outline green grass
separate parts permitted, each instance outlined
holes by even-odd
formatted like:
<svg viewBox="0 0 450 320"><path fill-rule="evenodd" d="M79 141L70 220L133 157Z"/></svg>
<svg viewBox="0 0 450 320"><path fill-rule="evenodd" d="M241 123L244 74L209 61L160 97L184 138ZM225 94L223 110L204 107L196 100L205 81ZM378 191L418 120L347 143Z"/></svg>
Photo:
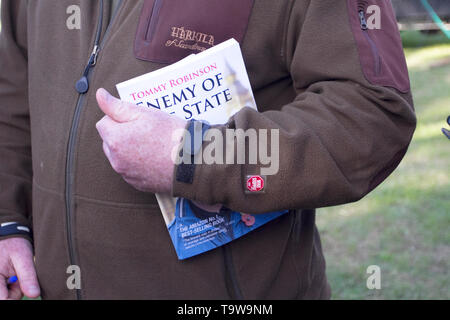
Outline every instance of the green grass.
<svg viewBox="0 0 450 320"><path fill-rule="evenodd" d="M321 233L327 264L327 272L333 291L332 299L450 299L449 283L450 233L450 142L439 130L446 126L445 119L450 113L450 42L438 43L444 40L438 35L433 37L436 41L424 40L425 35L414 33L403 34L405 44L418 122L418 126L409 150L399 167L392 175L373 192L357 203L319 210L317 224ZM367 290L366 285L366 270L369 265L378 265L381 269L381 290ZM419 43L426 43L425 47L419 47Z"/></svg>
<svg viewBox="0 0 450 320"><path fill-rule="evenodd" d="M434 31L430 33L424 33L416 31L402 31L402 35L403 45L406 48L414 48L421 47L443 43L448 42L448 38L446 36L443 32Z"/></svg>

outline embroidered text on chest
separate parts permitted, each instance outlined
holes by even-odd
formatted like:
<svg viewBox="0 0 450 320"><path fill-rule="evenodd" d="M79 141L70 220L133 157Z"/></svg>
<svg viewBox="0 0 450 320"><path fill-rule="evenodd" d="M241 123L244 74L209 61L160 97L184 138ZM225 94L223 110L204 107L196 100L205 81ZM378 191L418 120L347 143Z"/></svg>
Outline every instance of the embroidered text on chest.
<svg viewBox="0 0 450 320"><path fill-rule="evenodd" d="M167 40L165 45L168 47L175 46L180 48L194 50L199 51L203 51L207 49L207 48L214 45L214 36L199 32L186 29L183 27L171 27L172 32L171 35L174 39ZM208 47L205 47L206 44Z"/></svg>

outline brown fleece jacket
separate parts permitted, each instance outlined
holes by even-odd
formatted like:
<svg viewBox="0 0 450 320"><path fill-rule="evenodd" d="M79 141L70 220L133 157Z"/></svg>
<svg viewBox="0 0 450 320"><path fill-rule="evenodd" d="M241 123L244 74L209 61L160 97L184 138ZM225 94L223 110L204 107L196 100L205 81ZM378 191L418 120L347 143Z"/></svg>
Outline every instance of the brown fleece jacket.
<svg viewBox="0 0 450 320"><path fill-rule="evenodd" d="M96 65L89 70L89 92L79 95L74 85L82 75L93 48L99 14L99 1L82 0L38 1L2 0L0 51L0 223L13 221L32 226L37 270L43 298L52 299L163 298L178 299L269 299L328 298L330 294L319 236L315 226L315 208L357 201L380 184L395 168L405 154L415 127L415 119L406 66L393 11L389 1L379 0L279 0L195 0L161 0L121 1L113 17L109 17L110 1L104 1L100 51ZM94 91L101 86L114 93L115 84L162 67L192 53L199 47L206 48L232 37L240 42L259 112L245 108L219 129L233 128L280 129L280 169L278 174L265 177L265 193L251 194L245 192L246 175L258 173L262 165L196 165L191 184L174 179L173 194L209 204L220 203L235 210L258 213L288 208L290 212L226 246L183 261L177 259L154 195L137 191L114 172L103 153L95 125L102 115L96 104ZM81 290L70 290L66 285L68 265L78 265L81 269ZM379 5L381 29L364 26L364 20L373 14L369 5ZM78 28L75 14L72 5L78 5L81 20ZM185 33L174 32L182 27Z"/></svg>

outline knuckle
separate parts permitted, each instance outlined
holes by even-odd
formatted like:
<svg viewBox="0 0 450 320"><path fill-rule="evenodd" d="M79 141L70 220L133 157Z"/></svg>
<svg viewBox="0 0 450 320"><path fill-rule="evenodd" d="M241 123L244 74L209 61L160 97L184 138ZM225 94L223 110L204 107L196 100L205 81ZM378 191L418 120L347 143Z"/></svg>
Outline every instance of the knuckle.
<svg viewBox="0 0 450 320"><path fill-rule="evenodd" d="M23 285L28 286L33 285L35 283L35 279L31 273L26 273L21 276L20 280Z"/></svg>
<svg viewBox="0 0 450 320"><path fill-rule="evenodd" d="M118 140L114 138L110 138L108 141L108 146L111 152L116 153L119 151L119 146L120 144Z"/></svg>
<svg viewBox="0 0 450 320"><path fill-rule="evenodd" d="M102 119L99 120L96 124L96 128L99 130L103 129L103 128L105 124L105 120L106 116L103 116Z"/></svg>
<svg viewBox="0 0 450 320"><path fill-rule="evenodd" d="M124 171L123 165L121 163L117 158L112 158L110 161L112 167L114 171L115 171L120 174L122 174Z"/></svg>
<svg viewBox="0 0 450 320"><path fill-rule="evenodd" d="M114 108L113 114L113 118L116 119L120 119L122 116L124 112L124 108L120 105L115 109Z"/></svg>
<svg viewBox="0 0 450 320"><path fill-rule="evenodd" d="M102 119L97 122L95 126L99 134L103 141L104 140L105 140L107 136L108 131L107 128L107 124L103 117Z"/></svg>

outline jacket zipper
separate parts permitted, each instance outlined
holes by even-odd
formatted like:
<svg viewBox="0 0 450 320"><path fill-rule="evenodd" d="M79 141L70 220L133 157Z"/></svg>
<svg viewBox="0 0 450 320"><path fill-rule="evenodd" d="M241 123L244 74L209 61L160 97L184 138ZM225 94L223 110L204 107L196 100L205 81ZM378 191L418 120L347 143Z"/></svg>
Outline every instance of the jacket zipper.
<svg viewBox="0 0 450 320"><path fill-rule="evenodd" d="M231 249L228 245L224 245L223 247L222 245L223 251L224 262L225 268L225 273L227 274L229 282L230 282L231 288L233 296L231 298L234 300L244 300L243 296L242 291L239 285L235 268L232 257Z"/></svg>
<svg viewBox="0 0 450 320"><path fill-rule="evenodd" d="M67 238L70 263L72 265L77 265L77 259L75 255L74 243L72 231L73 201L73 191L72 189L74 181L74 153L80 118L83 107L84 106L85 96L89 89L89 78L92 74L91 70L96 65L98 56L104 44L111 26L122 3L122 0L119 3L100 43L100 39L103 21L103 0L100 0L100 10L94 47L82 76L77 82L75 88L79 94L72 120L66 156L65 185L66 228ZM76 289L77 300L82 300L81 289Z"/></svg>
<svg viewBox="0 0 450 320"><path fill-rule="evenodd" d="M156 25L158 21L159 13L160 10L162 6L163 0L155 0L153 5L152 12L149 18L148 24L147 25L147 29L145 37L146 41L151 42L156 31Z"/></svg>
<svg viewBox="0 0 450 320"><path fill-rule="evenodd" d="M381 69L381 61L378 49L375 43L369 35L367 23L364 11L363 9L360 9L358 13L359 14L360 26L364 36L370 46L372 53L374 61L374 71L376 76L380 75Z"/></svg>

